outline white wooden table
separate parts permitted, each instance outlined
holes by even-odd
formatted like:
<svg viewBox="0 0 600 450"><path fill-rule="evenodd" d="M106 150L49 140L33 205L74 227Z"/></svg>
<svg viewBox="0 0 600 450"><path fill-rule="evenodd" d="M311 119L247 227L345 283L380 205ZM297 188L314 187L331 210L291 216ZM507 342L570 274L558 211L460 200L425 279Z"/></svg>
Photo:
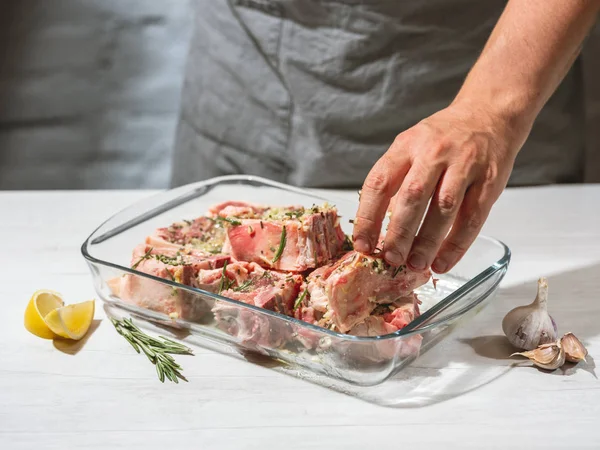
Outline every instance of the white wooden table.
<svg viewBox="0 0 600 450"><path fill-rule="evenodd" d="M96 313L97 327L84 343L73 346L57 345L29 334L23 326L23 315L29 296L39 287L61 291L69 304L96 296L86 264L80 254L80 244L104 218L151 192L114 191L106 192L0 193L0 307L0 449L162 449L166 448L237 449L328 449L438 448L600 448L600 386L592 360L600 358L600 186L572 187L517 188L506 192L496 206L483 232L505 241L513 251L512 262L497 299L440 348L431 366L413 368L413 374L431 382L423 385L429 399L421 406L407 407L400 398L395 407L380 406L372 398L384 391L393 399L396 386L358 391L349 395L257 365L198 347L194 357L179 357L190 383L160 385L150 363L131 349L107 320L99 301ZM537 277L549 277L551 311L562 332L573 331L589 346L590 364L548 374L526 365L515 366L501 333L501 318L512 307L533 300Z"/></svg>

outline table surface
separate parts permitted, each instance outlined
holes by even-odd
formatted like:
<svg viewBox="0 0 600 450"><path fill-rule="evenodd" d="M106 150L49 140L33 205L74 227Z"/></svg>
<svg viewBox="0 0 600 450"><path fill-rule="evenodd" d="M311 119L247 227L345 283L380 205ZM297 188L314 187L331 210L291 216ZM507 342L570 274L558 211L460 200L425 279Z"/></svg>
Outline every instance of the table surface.
<svg viewBox="0 0 600 450"><path fill-rule="evenodd" d="M512 263L495 300L440 347L431 366L410 369L423 384L410 394L418 399L411 404L401 394L402 379L379 388L342 391L197 346L194 357L180 357L189 383L160 385L152 366L115 333L102 308L97 306L94 330L83 342L72 345L40 339L25 331L22 316L31 293L42 287L62 291L68 304L96 297L88 270L80 251L80 244L101 221L133 202L152 194L148 191L47 192L0 192L2 269L0 276L0 449L51 448L86 448L161 449L166 447L215 449L382 448L412 446L430 448L437 444L444 448L600 448L600 387L593 362L600 354L600 185L508 189L498 201L483 232L503 240L513 251ZM548 276L550 289L549 306L561 332L573 331L584 341L590 352L589 362L548 374L511 358L500 328L503 315L514 306L534 300L537 277ZM355 197L356 193L336 192L337 196ZM383 392L388 398L382 402L375 398Z"/></svg>

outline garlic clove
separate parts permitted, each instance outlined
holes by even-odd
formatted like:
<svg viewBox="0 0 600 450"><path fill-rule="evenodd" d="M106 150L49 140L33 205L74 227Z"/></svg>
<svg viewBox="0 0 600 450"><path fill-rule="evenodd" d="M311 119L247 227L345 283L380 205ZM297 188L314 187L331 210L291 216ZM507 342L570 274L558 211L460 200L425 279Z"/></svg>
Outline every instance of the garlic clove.
<svg viewBox="0 0 600 450"><path fill-rule="evenodd" d="M556 325L554 321L547 311L548 286L546 278L541 277L538 281L538 285L536 298L531 304L515 308L506 315L502 322L502 328L509 341L517 348L525 350L533 350L541 344L545 344L555 342L558 338Z"/></svg>
<svg viewBox="0 0 600 450"><path fill-rule="evenodd" d="M561 339L561 345L565 352L565 356L567 361L577 363L582 361L586 361L586 356L588 355L588 351L578 338L572 333L568 331Z"/></svg>
<svg viewBox="0 0 600 450"><path fill-rule="evenodd" d="M533 350L524 352L514 353L510 356L520 355L528 358L538 367L548 370L554 370L562 366L565 362L565 352L560 343L560 340L554 343L544 344Z"/></svg>

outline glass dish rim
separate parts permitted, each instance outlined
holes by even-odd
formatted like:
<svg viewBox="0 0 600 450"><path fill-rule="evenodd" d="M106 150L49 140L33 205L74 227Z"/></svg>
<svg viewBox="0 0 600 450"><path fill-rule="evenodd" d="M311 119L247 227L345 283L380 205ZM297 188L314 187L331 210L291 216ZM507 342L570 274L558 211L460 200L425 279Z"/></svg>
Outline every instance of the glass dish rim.
<svg viewBox="0 0 600 450"><path fill-rule="evenodd" d="M486 299L502 280L496 281L488 290L476 299L457 311L429 324L424 324L456 303L466 294L500 271L506 271L511 258L510 248L500 240L480 234L476 239L490 241L503 249L504 253L501 258L469 280L455 291L445 297L403 328L392 333L376 336L355 336L341 333L311 324L289 316L248 304L217 294L213 293L141 272L112 262L99 259L91 255L88 250L96 233L107 223L117 216L144 201L150 201L173 191L217 185L223 182L246 182L272 187L334 203L335 196L325 198L317 193L253 175L229 175L209 179L159 191L150 196L134 202L116 212L105 220L86 238L81 247L81 253L88 263L97 264L156 281L160 283L196 294L204 295L214 300L221 301L240 307L249 309L298 326L338 339L357 342L371 342L408 337L451 322L464 314ZM177 322L195 325L194 323L183 319L177 319ZM343 203L352 203L348 200L339 199ZM143 314L145 309L139 308ZM148 311L157 314L162 314L152 311Z"/></svg>

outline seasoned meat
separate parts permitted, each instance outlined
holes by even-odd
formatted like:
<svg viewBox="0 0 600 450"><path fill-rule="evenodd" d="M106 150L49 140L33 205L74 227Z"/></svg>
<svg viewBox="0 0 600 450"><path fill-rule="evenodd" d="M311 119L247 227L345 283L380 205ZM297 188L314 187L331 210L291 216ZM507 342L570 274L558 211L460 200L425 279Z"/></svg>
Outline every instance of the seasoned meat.
<svg viewBox="0 0 600 450"><path fill-rule="evenodd" d="M169 247L155 248L145 244L141 244L134 249L131 264L132 268L144 273L193 287L197 287L196 276L202 270L222 267L230 257L222 255L211 255L191 249L177 249ZM148 278L131 274L126 274L113 284L113 290L118 290L120 298L141 307L173 316L193 321L202 317L208 310L207 305L196 295L184 290L168 286Z"/></svg>
<svg viewBox="0 0 600 450"><path fill-rule="evenodd" d="M200 270L197 279L197 285L202 289L217 293L229 298L266 309L288 315L292 314L295 301L303 281L301 276L293 273L283 273L264 269L256 263L250 263L234 261L222 269L216 270Z"/></svg>
<svg viewBox="0 0 600 450"><path fill-rule="evenodd" d="M420 315L418 297L414 294L411 295L401 298L390 304L376 307L371 314L364 320L353 327L347 334L359 336L372 336L383 335L393 333L403 328Z"/></svg>
<svg viewBox="0 0 600 450"><path fill-rule="evenodd" d="M146 238L146 243L157 248L168 247L179 249L184 246L193 248L210 254L226 253L223 248L225 241L225 229L222 223L212 218L202 216L191 221L176 222L167 227L157 229L154 234Z"/></svg>
<svg viewBox="0 0 600 450"><path fill-rule="evenodd" d="M410 295L414 289L426 283L430 277L430 273L414 272L403 266L399 268L390 267L380 258L363 255L352 250L346 254L332 265L320 268L311 273L308 278L308 291L310 295L310 301L308 305L323 315L320 324L326 326L334 326L336 330L346 333L369 316L378 304L390 304L400 298Z"/></svg>
<svg viewBox="0 0 600 450"><path fill-rule="evenodd" d="M295 301L302 285L303 281L301 276L293 273L283 273L267 270L255 263L234 262L219 270L203 270L199 272L197 283L201 288L206 289L232 299L268 310L288 315L292 314ZM274 345L279 346L289 336L289 329L271 318L239 306L223 302L216 302L212 310L218 327L222 329L245 344L249 344L253 346Z"/></svg>
<svg viewBox="0 0 600 450"><path fill-rule="evenodd" d="M276 207L237 201L230 201L213 206L198 218L174 223L167 227L159 228L134 250L130 267L146 274L217 294L245 304L286 315L333 331L360 336L373 336L392 333L406 326L419 315L418 300L412 291L428 281L431 274L411 271L405 267L390 267L381 258L348 251L350 242L341 229L336 208L326 204L309 208L297 205ZM305 346L313 348L318 344L319 334L309 329L277 320L267 313L262 314L234 302L203 299L201 295L138 275L128 274L110 283L114 293L126 301L151 310L192 321L201 319L211 310L218 326L241 342L259 347L279 345L294 337ZM412 352L420 346L420 337L409 337L402 346ZM379 356L397 350L383 344Z"/></svg>
<svg viewBox="0 0 600 450"><path fill-rule="evenodd" d="M300 206L292 206L273 208L236 202L229 202L212 208L211 212L216 218L226 222L227 230L227 248L235 259L257 263L263 267L283 271L301 272L330 262L340 254L346 237L340 227L336 209L326 205L307 209Z"/></svg>

